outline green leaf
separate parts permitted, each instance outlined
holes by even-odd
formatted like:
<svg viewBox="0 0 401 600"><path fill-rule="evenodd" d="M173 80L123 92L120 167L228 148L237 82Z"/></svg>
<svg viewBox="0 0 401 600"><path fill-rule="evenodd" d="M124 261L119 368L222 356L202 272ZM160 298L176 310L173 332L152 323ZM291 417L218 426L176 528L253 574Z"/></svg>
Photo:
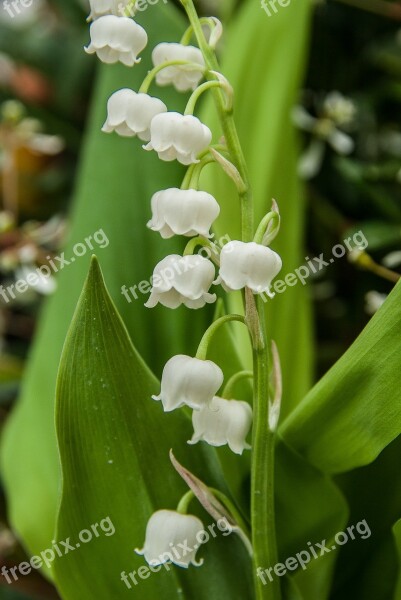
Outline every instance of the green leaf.
<svg viewBox="0 0 401 600"><path fill-rule="evenodd" d="M399 409L400 389L399 371L401 360L400 334L401 330L401 314L400 310L401 286L399 282L384 304L350 348L310 392L301 404L283 424L281 433L286 442L311 463L327 473L339 473L372 462L385 447L401 433L401 413Z"/></svg>
<svg viewBox="0 0 401 600"><path fill-rule="evenodd" d="M70 537L76 542L80 531L91 529L91 525L110 519L115 529L115 535L103 535L55 560L56 581L64 600L84 599L137 598L153 600L157 597L170 598L206 599L211 597L241 600L248 596L251 584L249 562L239 540L221 536L210 540L200 552L205 558L204 568L186 570L174 567L169 572L151 573L148 569L145 581L136 573L137 584L130 589L121 580L121 571L136 572L145 564L143 557L135 555L133 549L143 545L146 522L155 510L163 508L174 509L186 489L169 461L169 447L185 458L185 462L210 485L222 487L221 476L212 449L206 446L189 449L186 442L190 434L190 421L182 410L166 415L160 404L151 400L151 395L157 393L160 386L132 345L124 325L106 290L97 260L93 259L90 272L82 294L64 348L58 377L56 422L63 476L62 495L56 538L60 541ZM201 512L205 527L212 523L208 514Z"/></svg>
<svg viewBox="0 0 401 600"><path fill-rule="evenodd" d="M349 510L343 496L331 479L309 464L292 450L281 440L277 447L276 488L277 525L279 552L279 560L284 563L290 557L296 557L298 552L309 551L308 542L312 544L320 543L324 539L329 540L346 525ZM329 596L335 563L338 553L333 552L308 563L305 570L299 569L293 573L289 573L303 597L308 600L325 600Z"/></svg>
<svg viewBox="0 0 401 600"><path fill-rule="evenodd" d="M304 261L303 239L305 206L304 195L296 174L298 151L294 129L291 123L290 112L295 101L303 74L305 53L309 30L310 2L293 2L270 19L261 8L260 3L252 0L241 5L238 15L227 34L221 69L235 90L234 115L248 165L253 189L257 224L270 209L273 197L278 201L282 218L282 228L273 248L282 256L284 266L280 278L293 271ZM288 413L302 398L311 386L312 364L312 348L310 306L307 290L299 284L266 304L269 333L277 343L281 356L285 384L282 416ZM221 216L217 222L216 233L218 238L229 234L232 239L240 239L240 215L236 192L230 180L213 166L202 176L202 186L206 186L217 198L222 208ZM251 353L246 332L239 330L235 340L243 355L248 348L246 368L251 366ZM219 126L211 102L206 104L201 116L216 130ZM229 308L230 312L241 312L242 297L231 293Z"/></svg>

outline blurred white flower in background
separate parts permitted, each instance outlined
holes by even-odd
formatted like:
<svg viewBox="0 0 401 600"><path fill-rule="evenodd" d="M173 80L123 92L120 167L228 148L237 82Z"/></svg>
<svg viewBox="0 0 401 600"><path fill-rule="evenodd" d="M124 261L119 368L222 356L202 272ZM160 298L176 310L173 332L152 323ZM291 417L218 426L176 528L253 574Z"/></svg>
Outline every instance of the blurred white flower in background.
<svg viewBox="0 0 401 600"><path fill-rule="evenodd" d="M325 152L326 143L336 152L341 155L349 155L354 149L354 141L349 135L340 129L349 127L354 121L357 113L356 107L353 101L334 90L326 96L321 106L317 117L313 116L301 105L295 106L292 111L292 118L295 125L300 129L312 135L312 140L299 161L298 170L300 176L304 179L311 179L318 173L322 165Z"/></svg>
<svg viewBox="0 0 401 600"><path fill-rule="evenodd" d="M369 315L374 315L384 303L388 295L377 292L373 290L366 293L365 298L365 312Z"/></svg>

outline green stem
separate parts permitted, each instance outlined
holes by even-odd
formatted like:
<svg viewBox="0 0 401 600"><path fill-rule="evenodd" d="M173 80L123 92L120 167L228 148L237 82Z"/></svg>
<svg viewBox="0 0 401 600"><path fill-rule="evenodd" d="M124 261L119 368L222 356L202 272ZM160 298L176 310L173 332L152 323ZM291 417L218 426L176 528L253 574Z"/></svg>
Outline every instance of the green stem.
<svg viewBox="0 0 401 600"><path fill-rule="evenodd" d="M259 307L260 328L263 338L263 343L253 350L255 376L254 377L254 419L252 449L251 508L252 540L254 551L254 578L256 594L256 600L281 600L280 580L276 578L264 585L262 581L257 575L257 568L266 569L272 567L278 562L275 521L274 485L275 441L274 432L270 431L268 424L269 420L269 354L267 340L264 334L265 328L263 307Z"/></svg>
<svg viewBox="0 0 401 600"><path fill-rule="evenodd" d="M232 109L227 111L225 94L223 90L219 88L215 88L213 92L227 147L233 161L246 185L246 189L240 194L241 206L241 219L242 237L243 241L251 241L253 237L253 233L254 229L253 224L254 217L253 212L253 205L251 189L246 162L242 150L235 124ZM208 71L220 72L220 67L214 51L208 44L206 39L196 10L192 0L180 0L185 9L197 40L199 46L204 56L206 66ZM206 73L207 78L213 81L216 77L211 73Z"/></svg>
<svg viewBox="0 0 401 600"><path fill-rule="evenodd" d="M196 69L200 71L205 71L204 67L198 63L192 63L186 60L174 60L170 61L166 61L166 62L156 66L148 73L140 87L138 93L148 93L149 88L157 74L166 68L172 66L185 66L193 68L191 69Z"/></svg>
<svg viewBox="0 0 401 600"><path fill-rule="evenodd" d="M191 239L187 244L184 250L183 255L184 256L193 255L194 251L197 246L207 247L213 249L212 243L206 238L202 236L198 236L196 237Z"/></svg>
<svg viewBox="0 0 401 600"><path fill-rule="evenodd" d="M246 323L251 335L253 346L255 380L254 391L254 417L251 480L251 518L254 555L253 562L256 600L281 600L280 583L276 577L271 585L264 586L256 574L257 567L267 568L277 564L277 553L274 510L274 435L268 428L269 402L269 362L264 309L260 299L256 310L254 299L245 290L246 306ZM252 241L254 232L254 213L252 196L247 167L239 139L233 116L233 109L225 105L225 95L222 89L216 87L213 92L227 147L233 163L237 168L244 183L244 187L239 194L241 205L241 223L242 241L247 242ZM180 0L185 9L203 55L207 69L206 78L210 80L214 78L213 72L220 72L220 67L215 53L206 40L194 5L193 0Z"/></svg>
<svg viewBox="0 0 401 600"><path fill-rule="evenodd" d="M198 100L202 94L210 89L217 87L222 87L221 82L215 80L213 81L208 81L199 86L192 94L189 100L185 109L185 115L193 115L195 108L196 104Z"/></svg>
<svg viewBox="0 0 401 600"><path fill-rule="evenodd" d="M176 511L181 514L187 514L188 510L188 507L190 503L195 497L194 493L190 489L181 499L177 507Z"/></svg>
<svg viewBox="0 0 401 600"><path fill-rule="evenodd" d="M253 379L253 371L248 371L244 370L235 374L229 379L222 392L221 397L225 399L232 399L233 390L236 384L243 379L249 378Z"/></svg>
<svg viewBox="0 0 401 600"><path fill-rule="evenodd" d="M218 330L226 323L233 321L237 321L246 324L245 319L242 315L234 314L226 315L218 319L212 323L203 336L199 345L198 350L195 357L202 360L206 360L207 353L208 347L213 337Z"/></svg>
<svg viewBox="0 0 401 600"><path fill-rule="evenodd" d="M191 24L184 33L181 39L180 43L183 45L187 45L190 43L191 39L194 34L194 30ZM212 29L215 25L213 21L210 17L204 17L199 19L200 24L203 25L207 25Z"/></svg>

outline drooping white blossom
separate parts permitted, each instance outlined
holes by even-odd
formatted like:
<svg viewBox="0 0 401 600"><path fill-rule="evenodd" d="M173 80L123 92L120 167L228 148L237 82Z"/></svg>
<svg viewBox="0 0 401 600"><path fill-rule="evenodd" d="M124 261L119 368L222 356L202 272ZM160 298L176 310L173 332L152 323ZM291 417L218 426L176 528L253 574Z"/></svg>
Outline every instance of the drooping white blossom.
<svg viewBox="0 0 401 600"><path fill-rule="evenodd" d="M109 64L120 62L127 66L132 66L140 61L137 56L146 46L148 38L145 30L131 18L112 15L106 15L95 20L91 25L90 30L91 42L85 49L88 54L97 54L98 58L103 62Z"/></svg>
<svg viewBox="0 0 401 600"><path fill-rule="evenodd" d="M148 522L146 530L145 541L143 549L135 549L136 553L143 556L150 566L157 566L169 562L181 567L186 568L190 565L199 566L203 565L203 559L196 561L196 553L200 543L199 538L204 529L203 523L196 517L191 515L181 514L175 511L167 510L159 510L152 515Z"/></svg>
<svg viewBox="0 0 401 600"><path fill-rule="evenodd" d="M161 401L165 412L170 412L185 405L188 406L196 411L202 409L210 403L223 383L224 376L220 368L213 362L209 360L203 360L183 355L176 355L167 362L162 373L161 390L159 396L153 396L154 400Z"/></svg>
<svg viewBox="0 0 401 600"><path fill-rule="evenodd" d="M194 429L194 433L192 438L188 443L192 445L200 441L204 441L213 446L219 447L227 444L234 453L242 455L244 449L250 449L250 445L246 442L246 438L251 428L253 416L252 409L248 403L242 401L232 400L227 400L216 396L209 405L204 407L202 410L193 412L192 420Z"/></svg>
<svg viewBox="0 0 401 600"><path fill-rule="evenodd" d="M204 150L210 145L212 138L212 134L209 128L201 122L198 118L191 115L184 115L174 112L168 112L157 116L152 120L151 127L151 139L149 144L145 146L145 150L156 150L160 159L168 162L176 159L182 164L187 165L199 162L197 158L198 154Z"/></svg>
<svg viewBox="0 0 401 600"><path fill-rule="evenodd" d="M124 88L116 92L109 98L107 106L107 119L102 129L105 133L115 132L122 136L129 137L138 136L142 141L150 141L150 125L152 120L156 115L167 111L167 107L160 99L152 97L143 93L137 93L130 89Z"/></svg>
<svg viewBox="0 0 401 600"><path fill-rule="evenodd" d="M154 231L160 232L161 237L165 239L170 238L174 235L183 235L188 237L197 235L201 235L205 237L211 237L210 230L213 223L220 213L220 208L215 198L209 193L192 189L187 190L183 190L176 188L171 188L166 190L160 191L154 194L151 201L152 215L152 219L148 222L147 226Z"/></svg>
<svg viewBox="0 0 401 600"><path fill-rule="evenodd" d="M125 16L124 11L128 5L132 4L132 0L89 0L91 12L87 20L95 20L102 16L109 15L121 16Z"/></svg>
<svg viewBox="0 0 401 600"><path fill-rule="evenodd" d="M276 276L282 268L282 262L280 256L275 252L269 248L254 242L231 241L223 247L220 257L220 271L219 276L215 283L221 283L227 291L239 290L248 287L255 294L265 293L270 296L274 295L270 291L271 282Z"/></svg>
<svg viewBox="0 0 401 600"><path fill-rule="evenodd" d="M153 274L151 295L145 306L152 309L159 303L169 308L176 308L182 304L192 309L202 308L207 303L214 303L217 295L208 293L216 273L213 263L204 257L197 255L182 256L178 255L169 255L157 264Z"/></svg>
<svg viewBox="0 0 401 600"><path fill-rule="evenodd" d="M164 86L172 84L178 91L183 92L190 90L195 90L203 77L203 70L187 66L176 65L163 68L156 76L157 85ZM187 46L177 43L160 43L153 49L152 58L154 66L158 66L166 62L178 60L183 60L198 64L204 68L205 66L204 58L200 49L193 46Z"/></svg>

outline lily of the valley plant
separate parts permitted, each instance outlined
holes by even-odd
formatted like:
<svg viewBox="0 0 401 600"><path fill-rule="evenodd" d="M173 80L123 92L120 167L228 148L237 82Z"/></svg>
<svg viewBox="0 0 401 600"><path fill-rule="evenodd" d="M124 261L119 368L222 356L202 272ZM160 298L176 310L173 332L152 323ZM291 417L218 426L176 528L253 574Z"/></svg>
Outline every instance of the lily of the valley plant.
<svg viewBox="0 0 401 600"><path fill-rule="evenodd" d="M163 239L179 235L188 239L182 255L167 255L154 269L151 294L146 304L150 309L160 304L172 310L183 304L190 309L199 309L216 301L218 288L222 294L242 290L244 302L244 315L228 314L214 321L201 340L195 357L182 355L173 356L164 367L159 395L153 397L163 411L192 410L193 435L188 444L226 445L237 455L250 451L252 465L250 534L239 513L220 491L208 490L211 499L218 497L254 560L255 597L279 600L281 596L278 580L266 587L256 575L259 565L274 565L277 561L274 509L274 442L280 411L280 369L276 348L269 340L265 322L261 293L272 297L271 285L282 266L280 256L269 247L279 230L280 220L277 204L273 202L272 210L255 227L251 186L233 115L233 90L221 71L216 57L215 48L222 34L222 24L215 18L199 19L192 0L181 0L190 24L180 43L160 43L152 52L153 65L139 90L117 89L108 102L104 132L139 138L145 150L156 152L161 161L178 161L188 168L181 187L158 191L149 202L150 219L147 226ZM90 42L85 49L106 63L120 62L129 67L141 60L140 55L148 40L146 32L136 20L119 12L115 2L91 0ZM163 564L168 549L187 539L190 545L203 528L202 521L188 513L188 505L197 493L196 487L178 501L176 510L163 506L149 518L143 550L137 550L152 567ZM216 249L205 259L196 250L210 247L211 229L220 212L218 199L199 188L201 170L211 162L216 162L235 183L238 194L242 226L241 240L231 240L219 253ZM238 321L248 329L254 360L254 372L241 371L225 383L222 369L208 358L208 349L217 330L231 321ZM195 115L198 99L205 93L212 93L220 116L221 131L212 131ZM163 86L172 85L180 92L191 93L183 115L157 98L157 92L148 93L152 84ZM235 396L235 386L244 378L253 379L253 406ZM180 567L201 567L203 560L197 559L194 550L185 556L174 558L173 562ZM136 11L129 5L126 14L132 15Z"/></svg>

